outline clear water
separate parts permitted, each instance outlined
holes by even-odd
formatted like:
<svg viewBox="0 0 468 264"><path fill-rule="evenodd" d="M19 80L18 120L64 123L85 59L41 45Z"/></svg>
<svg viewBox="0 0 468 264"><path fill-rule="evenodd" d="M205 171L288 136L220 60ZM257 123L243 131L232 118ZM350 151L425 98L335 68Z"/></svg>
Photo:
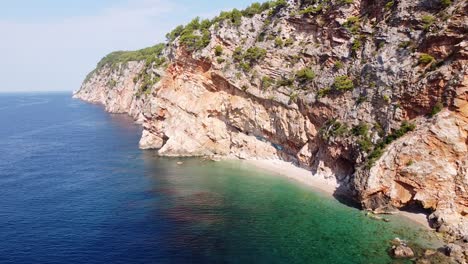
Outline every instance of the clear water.
<svg viewBox="0 0 468 264"><path fill-rule="evenodd" d="M5 94L0 97L0 263L393 263L387 253L389 241L395 237L405 238L427 243L425 232L405 219L393 218L391 223L372 220L359 211L286 179L248 168L237 162L214 163L197 159L185 159L183 165L176 165L179 160L158 158L151 152L143 152L137 148L141 129L125 116L106 114L101 107L70 99L70 94Z"/></svg>

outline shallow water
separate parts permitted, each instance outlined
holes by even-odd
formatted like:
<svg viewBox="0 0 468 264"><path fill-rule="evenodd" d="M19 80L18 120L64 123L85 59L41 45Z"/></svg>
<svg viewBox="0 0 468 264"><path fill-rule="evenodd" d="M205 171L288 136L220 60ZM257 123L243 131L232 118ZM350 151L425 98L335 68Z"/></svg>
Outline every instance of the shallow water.
<svg viewBox="0 0 468 264"><path fill-rule="evenodd" d="M392 263L388 254L389 240L398 237L429 245L424 231L407 219L394 217L387 223L370 219L362 212L287 179L247 167L238 162L210 162L198 159L183 159L183 165L176 164L179 159L157 158L152 151L139 151L138 144L141 128L124 115L111 115L104 112L101 107L72 100L69 94L5 94L0 96L0 235L0 263Z"/></svg>

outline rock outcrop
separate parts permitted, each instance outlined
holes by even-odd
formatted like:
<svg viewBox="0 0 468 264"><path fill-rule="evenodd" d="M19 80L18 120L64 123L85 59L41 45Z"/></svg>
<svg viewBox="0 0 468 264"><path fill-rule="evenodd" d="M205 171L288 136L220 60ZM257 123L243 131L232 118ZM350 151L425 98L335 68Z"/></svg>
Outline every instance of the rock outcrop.
<svg viewBox="0 0 468 264"><path fill-rule="evenodd" d="M140 145L143 149L154 149L162 156L201 156L249 159L279 159L291 161L311 171L311 176L333 178L367 209L383 212L414 205L429 209L435 227L459 239L468 235L468 81L467 2L462 0L335 1L279 1L253 6L241 12L224 13L210 21L195 21L168 34L168 43L154 55L143 59L132 53L101 65L89 76L75 96L86 101L101 103L112 113L128 113L143 124L144 130Z"/></svg>

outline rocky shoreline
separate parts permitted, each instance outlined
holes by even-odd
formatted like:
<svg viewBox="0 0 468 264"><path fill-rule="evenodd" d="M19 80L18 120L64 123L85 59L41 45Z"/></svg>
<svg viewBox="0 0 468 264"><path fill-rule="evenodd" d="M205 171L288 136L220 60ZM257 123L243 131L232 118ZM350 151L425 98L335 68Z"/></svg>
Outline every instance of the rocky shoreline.
<svg viewBox="0 0 468 264"><path fill-rule="evenodd" d="M224 12L212 20L194 20L168 34L168 42L135 52L119 52L108 55L88 77L74 96L85 101L103 104L110 113L127 113L144 126L140 148L153 149L161 156L200 156L252 160L280 160L293 163L309 171L313 177L333 182L365 209L380 214L410 207L417 207L429 211L431 226L465 248L468 231L468 46L466 38L466 1L457 0L442 3L438 0L398 1L318 1L297 0L293 1L274 1L260 5L254 5L243 11Z"/></svg>

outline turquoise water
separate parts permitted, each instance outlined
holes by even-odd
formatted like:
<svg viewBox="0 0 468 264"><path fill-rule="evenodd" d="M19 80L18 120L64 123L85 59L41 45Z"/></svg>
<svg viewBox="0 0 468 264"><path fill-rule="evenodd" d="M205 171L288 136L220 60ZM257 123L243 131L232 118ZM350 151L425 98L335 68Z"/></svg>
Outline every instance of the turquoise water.
<svg viewBox="0 0 468 264"><path fill-rule="evenodd" d="M24 94L20 95L0 95L0 156L0 200L0 263L393 263L387 252L391 238L399 237L430 246L425 231L405 218L391 217L390 223L369 219L363 212L340 203L326 195L279 176L260 171L237 162L212 162L199 159L171 159L155 157L154 152L138 150L138 140L142 129L125 116L106 114L101 107L72 100L69 94Z"/></svg>

